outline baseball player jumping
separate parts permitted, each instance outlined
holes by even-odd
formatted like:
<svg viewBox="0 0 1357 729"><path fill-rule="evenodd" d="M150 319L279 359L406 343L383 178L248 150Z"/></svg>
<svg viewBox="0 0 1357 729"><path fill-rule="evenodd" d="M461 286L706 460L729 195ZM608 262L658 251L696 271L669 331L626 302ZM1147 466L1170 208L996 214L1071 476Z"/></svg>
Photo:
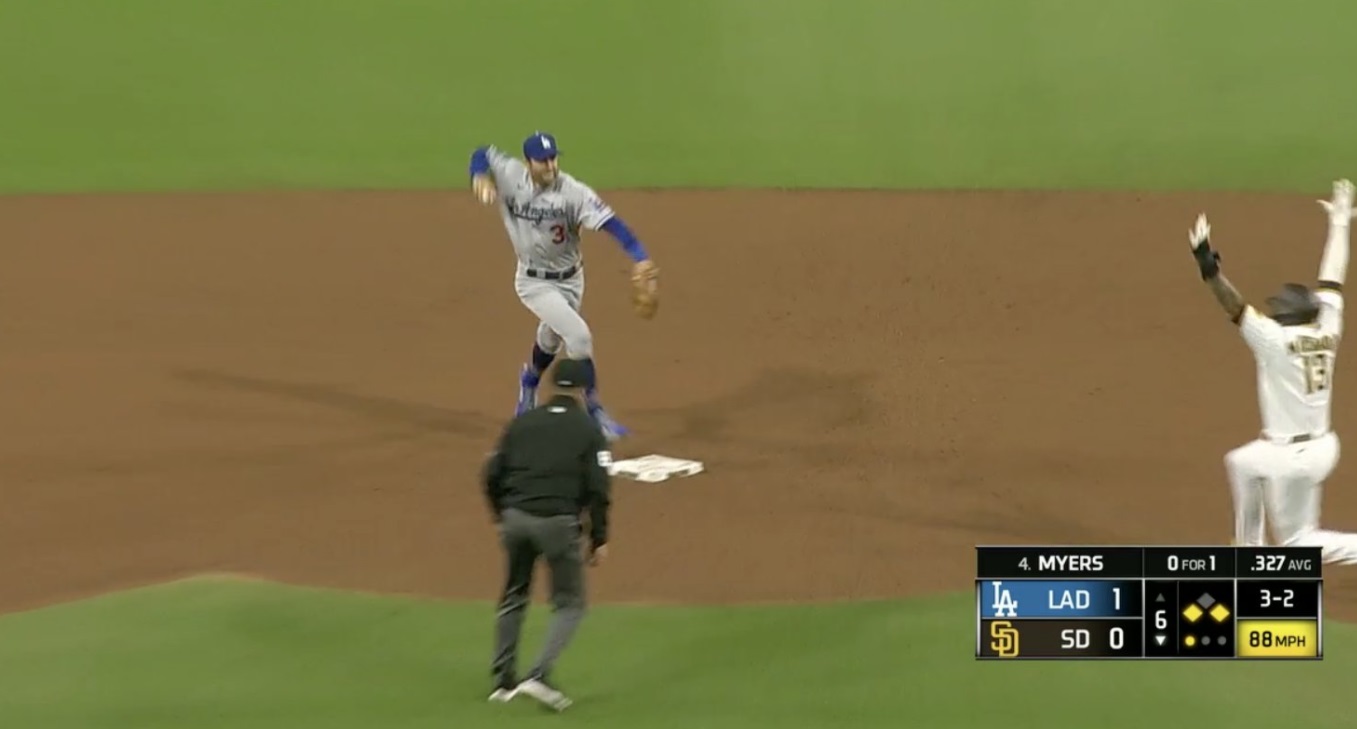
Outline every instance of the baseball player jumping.
<svg viewBox="0 0 1357 729"><path fill-rule="evenodd" d="M1285 546L1321 546L1325 563L1357 564L1357 534L1319 529L1321 487L1337 465L1340 449L1338 437L1329 429L1335 361L1342 333L1343 298L1342 290L1349 259L1349 230L1353 212L1354 187L1347 179L1334 182L1332 199L1319 201L1329 215L1329 232L1320 263L1316 290L1292 282L1266 300L1271 314L1264 316L1248 303L1220 271L1220 256L1209 245L1210 227L1203 213L1189 232L1190 246L1202 277L1230 318L1237 325L1256 362L1259 404L1263 427L1259 438L1229 452L1224 459L1235 507L1235 543L1239 545L1265 545L1265 519L1277 544Z"/></svg>
<svg viewBox="0 0 1357 729"><path fill-rule="evenodd" d="M632 260L633 307L646 320L654 316L658 305L658 269L633 233L592 188L559 169L557 140L550 134L536 131L522 143L523 161L513 158L492 145L478 147L471 156L470 175L473 193L483 205L496 204L517 257L515 290L522 303L540 319L530 360L521 368L516 415L535 407L540 379L563 345L568 358L582 360L597 383L590 328L580 314L585 282L580 244L580 228L611 233ZM617 440L629 432L603 410L594 386L585 392L587 410L609 440Z"/></svg>

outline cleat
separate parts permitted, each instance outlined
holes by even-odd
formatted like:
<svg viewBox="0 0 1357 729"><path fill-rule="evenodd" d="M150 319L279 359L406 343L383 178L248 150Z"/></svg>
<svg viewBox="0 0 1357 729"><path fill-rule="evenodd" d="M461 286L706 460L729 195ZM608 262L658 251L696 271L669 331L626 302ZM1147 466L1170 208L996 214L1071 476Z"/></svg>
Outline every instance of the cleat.
<svg viewBox="0 0 1357 729"><path fill-rule="evenodd" d="M529 365L524 365L521 370L518 400L515 411L515 416L521 415L535 407L536 403L537 388L540 383L540 375L534 373Z"/></svg>
<svg viewBox="0 0 1357 729"><path fill-rule="evenodd" d="M612 441L616 441L628 435L631 431L623 426L612 418L607 412L600 407L597 407L592 414L607 440Z"/></svg>

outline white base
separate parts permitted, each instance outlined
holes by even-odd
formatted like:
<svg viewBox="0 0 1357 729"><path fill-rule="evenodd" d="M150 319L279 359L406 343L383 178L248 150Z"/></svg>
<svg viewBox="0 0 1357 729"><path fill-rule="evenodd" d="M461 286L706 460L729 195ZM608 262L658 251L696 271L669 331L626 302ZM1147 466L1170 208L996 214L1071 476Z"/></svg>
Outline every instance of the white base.
<svg viewBox="0 0 1357 729"><path fill-rule="evenodd" d="M705 470L702 462L657 455L648 455L643 457L613 461L608 468L610 475L623 477L646 483L656 483L665 481L673 477L687 477L701 473Z"/></svg>

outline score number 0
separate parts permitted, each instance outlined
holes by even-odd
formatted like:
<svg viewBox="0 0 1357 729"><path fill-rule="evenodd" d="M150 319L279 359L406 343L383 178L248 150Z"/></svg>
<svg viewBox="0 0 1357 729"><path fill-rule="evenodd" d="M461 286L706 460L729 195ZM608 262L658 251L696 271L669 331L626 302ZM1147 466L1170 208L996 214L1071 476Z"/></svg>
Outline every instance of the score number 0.
<svg viewBox="0 0 1357 729"><path fill-rule="evenodd" d="M1089 629L1067 629L1061 631L1061 649L1070 649L1087 648L1089 640ZM1111 627L1108 635L1109 645L1112 650L1121 650L1124 646L1124 629L1120 627Z"/></svg>
<svg viewBox="0 0 1357 729"><path fill-rule="evenodd" d="M1066 649L1087 647L1088 633L1085 629L1062 630L1062 648ZM1108 635L1109 647L1116 652L1124 648L1124 629L1118 626L1110 627ZM1118 611L1121 609L1121 587L1113 587L1114 609Z"/></svg>

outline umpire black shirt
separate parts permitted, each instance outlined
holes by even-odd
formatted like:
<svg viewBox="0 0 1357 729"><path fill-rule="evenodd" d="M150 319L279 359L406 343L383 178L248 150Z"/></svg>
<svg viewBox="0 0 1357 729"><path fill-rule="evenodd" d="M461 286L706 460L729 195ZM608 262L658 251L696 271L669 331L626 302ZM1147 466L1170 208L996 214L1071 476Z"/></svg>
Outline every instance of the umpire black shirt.
<svg viewBox="0 0 1357 729"><path fill-rule="evenodd" d="M591 544L597 548L608 541L608 512L610 504L610 477L606 468L612 462L609 447L599 427L576 399L566 395L558 395L545 404L528 411L510 421L485 466L483 483L494 519L498 522L504 509L513 508L536 516L579 515L587 509L589 515Z"/></svg>

